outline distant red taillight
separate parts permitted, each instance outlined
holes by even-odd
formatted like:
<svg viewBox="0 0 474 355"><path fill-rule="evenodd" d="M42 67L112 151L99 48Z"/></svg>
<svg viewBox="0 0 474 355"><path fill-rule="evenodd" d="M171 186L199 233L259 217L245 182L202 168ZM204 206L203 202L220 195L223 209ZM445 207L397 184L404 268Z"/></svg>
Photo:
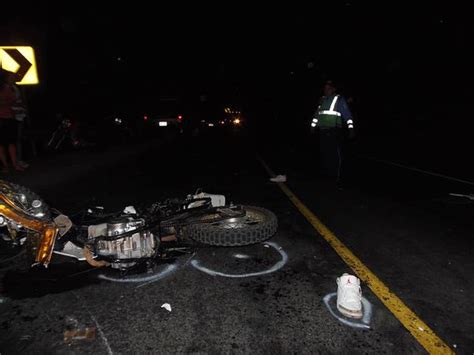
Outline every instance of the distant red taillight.
<svg viewBox="0 0 474 355"><path fill-rule="evenodd" d="M144 121L147 121L148 120L148 116L146 115L143 117Z"/></svg>

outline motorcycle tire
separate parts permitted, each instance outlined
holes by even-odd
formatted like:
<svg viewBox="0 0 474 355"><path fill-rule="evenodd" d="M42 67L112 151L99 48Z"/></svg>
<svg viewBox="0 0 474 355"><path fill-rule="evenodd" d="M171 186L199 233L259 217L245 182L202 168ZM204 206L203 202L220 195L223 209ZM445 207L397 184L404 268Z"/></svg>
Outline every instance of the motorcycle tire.
<svg viewBox="0 0 474 355"><path fill-rule="evenodd" d="M8 191L3 192L8 196L12 193L16 195L24 195L26 199L26 205L20 201L13 197L12 200L15 205L26 213L35 217L41 220L51 220L51 213L50 209L44 200L38 195L34 192L27 188L23 186L8 182L4 182L8 187ZM33 201L39 201L40 206L36 208L32 205Z"/></svg>
<svg viewBox="0 0 474 355"><path fill-rule="evenodd" d="M277 218L274 213L264 208L251 206L242 206L246 213L243 217L227 219L215 222L194 224L187 226L183 234L187 237L204 244L215 246L243 246L258 243L266 240L273 236L277 231L278 223Z"/></svg>
<svg viewBox="0 0 474 355"><path fill-rule="evenodd" d="M5 188L4 194L8 196L17 207L26 213L38 219L45 221L51 220L51 212L49 207L41 197L29 189L23 186L8 182L3 182L6 186L0 186L0 188ZM13 268L17 270L28 270L34 262L35 256L37 251L40 238L39 233L32 231L24 231L26 238L21 247L12 248L12 252L17 251L17 254L5 259L0 260L0 269L3 269L4 267ZM40 206L36 208L33 205L33 201L40 201ZM25 201L22 202L17 196L25 195Z"/></svg>

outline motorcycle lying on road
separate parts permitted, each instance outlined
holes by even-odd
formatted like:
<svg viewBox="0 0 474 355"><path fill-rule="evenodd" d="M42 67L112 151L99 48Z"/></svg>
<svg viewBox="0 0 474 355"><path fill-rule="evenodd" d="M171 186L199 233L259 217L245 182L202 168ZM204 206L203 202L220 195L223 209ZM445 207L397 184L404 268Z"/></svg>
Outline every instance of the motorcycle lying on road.
<svg viewBox="0 0 474 355"><path fill-rule="evenodd" d="M161 202L157 202L139 211L130 205L120 212L106 213L103 208L89 208L77 214L82 216L76 223L58 211L49 207L37 194L22 186L0 180L0 227L8 232L3 234L3 242L12 247L25 249L26 266L42 265L48 267L54 253L86 261L94 267L109 267L125 271L146 263L150 266L164 258L170 249L187 242L217 246L241 246L262 242L275 234L278 224L276 216L269 210L259 207L226 204L224 195L212 195L201 192L181 199L171 199Z"/></svg>

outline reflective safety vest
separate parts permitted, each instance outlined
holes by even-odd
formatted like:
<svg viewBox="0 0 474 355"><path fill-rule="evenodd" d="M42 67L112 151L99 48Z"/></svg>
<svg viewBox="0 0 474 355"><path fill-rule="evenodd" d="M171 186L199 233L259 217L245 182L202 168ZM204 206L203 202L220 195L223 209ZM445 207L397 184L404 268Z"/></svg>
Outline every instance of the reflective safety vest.
<svg viewBox="0 0 474 355"><path fill-rule="evenodd" d="M341 113L335 110L337 102L339 98L339 95L335 95L330 101L330 98L324 98L321 104L318 109L318 126L321 128L338 128L342 127L342 117Z"/></svg>
<svg viewBox="0 0 474 355"><path fill-rule="evenodd" d="M319 127L323 129L336 128L342 128L342 124L343 120L341 112L336 110L336 105L340 95L336 95L333 97L324 97L319 107L318 106L317 116L312 120L311 125L312 128ZM354 129L354 124L352 118L346 121L349 129Z"/></svg>

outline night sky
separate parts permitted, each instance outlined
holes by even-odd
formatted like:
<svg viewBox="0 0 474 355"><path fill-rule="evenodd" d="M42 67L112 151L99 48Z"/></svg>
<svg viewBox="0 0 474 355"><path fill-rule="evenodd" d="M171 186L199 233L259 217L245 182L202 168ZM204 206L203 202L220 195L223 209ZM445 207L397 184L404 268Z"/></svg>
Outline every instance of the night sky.
<svg viewBox="0 0 474 355"><path fill-rule="evenodd" d="M84 1L58 5L52 2L22 6L22 11L13 11L1 27L2 42L9 44L32 44L36 47L42 87L34 89L51 100L59 100L66 105L81 105L85 100L99 106L128 102L132 105L147 96L152 99L158 95L182 95L194 97L204 93L217 101L236 102L262 110L297 110L302 116L310 109L319 95L322 81L330 78L337 81L346 95L353 97L367 118L375 106L378 112L394 112L407 109L438 114L448 110L454 101L459 108L466 106L473 93L468 83L473 59L470 49L474 32L468 13L454 4L387 2L371 3L346 0L306 4L294 3L251 5L235 2L217 5L189 4L181 1L166 5L141 1L125 4ZM287 106L277 108L283 101Z"/></svg>

